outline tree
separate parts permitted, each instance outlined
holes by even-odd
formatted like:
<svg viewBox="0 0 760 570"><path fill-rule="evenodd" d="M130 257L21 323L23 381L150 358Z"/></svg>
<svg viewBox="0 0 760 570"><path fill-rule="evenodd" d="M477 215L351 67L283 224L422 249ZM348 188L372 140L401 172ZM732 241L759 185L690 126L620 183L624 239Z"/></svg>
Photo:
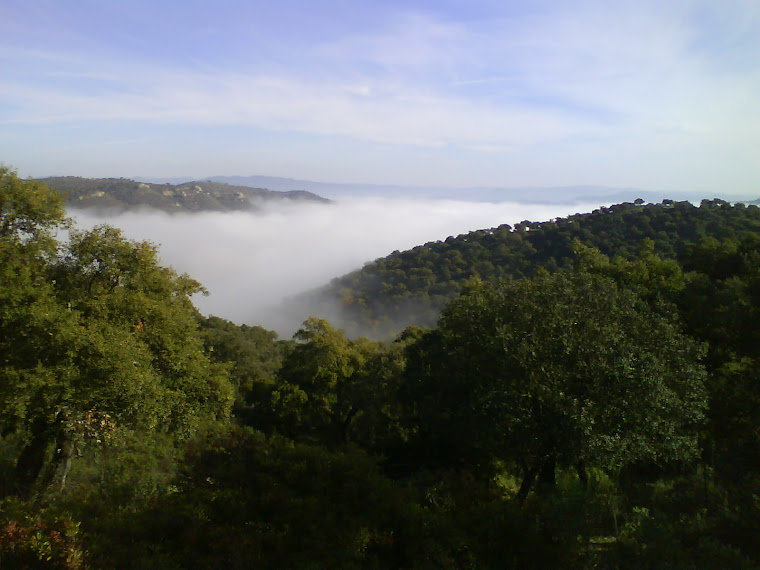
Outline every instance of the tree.
<svg viewBox="0 0 760 570"><path fill-rule="evenodd" d="M312 317L306 320L294 336L296 345L286 357L278 374L279 385L273 393L273 404L283 423L284 429L292 435L296 433L313 433L339 443L346 443L350 438L350 430L355 418L365 410L371 400L374 389L372 379L365 374L365 366L373 355L379 351L379 344L365 339L349 340L342 330L336 329L325 319Z"/></svg>
<svg viewBox="0 0 760 570"><path fill-rule="evenodd" d="M27 496L34 488L63 487L77 440L91 435L95 441L117 426L158 430L186 438L204 424L228 416L233 396L226 366L211 364L203 348L190 295L203 289L196 281L159 265L153 245L125 240L119 231L106 225L87 232L73 231L68 243L57 243L53 231L64 222L59 198L39 183L22 181L8 170L0 172L0 239L1 275L0 305L0 427L5 435L15 433L24 443L15 467L16 492Z"/></svg>
<svg viewBox="0 0 760 570"><path fill-rule="evenodd" d="M230 321L214 316L200 319L201 331L206 349L212 361L231 364L230 379L236 391L234 414L237 420L265 431L271 431L274 424L271 412L271 394L275 387L275 380L277 372L281 366L284 353L290 345L290 341L279 341L276 333L258 326L238 325Z"/></svg>
<svg viewBox="0 0 760 570"><path fill-rule="evenodd" d="M647 238L641 242L637 256L629 260L617 255L611 259L594 247L586 246L576 239L572 243L576 271L594 274L612 279L618 286L632 291L658 313L666 314L675 312L675 304L687 285L683 270L676 260L661 257L655 252L655 241Z"/></svg>
<svg viewBox="0 0 760 570"><path fill-rule="evenodd" d="M61 199L40 183L23 181L12 170L0 166L0 352L3 358L0 368L0 433L7 435L25 427L31 434L31 443L45 439L39 433L46 430L45 422L32 420L33 410L42 406L42 402L33 402L30 394L38 386L50 381L61 370L42 364L43 355L57 355L60 350L52 338L72 336L75 326L75 317L56 302L47 271L56 254L57 245L53 232L64 226L64 213ZM30 486L30 480L36 479L45 461L45 445L40 443L20 457L16 465L17 483L24 488Z"/></svg>
<svg viewBox="0 0 760 570"><path fill-rule="evenodd" d="M688 283L680 307L683 320L694 337L710 344L706 364L710 377L708 384L710 395L710 437L706 439L705 458L726 483L743 485L754 479L754 486L760 486L760 383L757 378L760 371L760 349L757 323L760 316L760 238L755 234L748 234L741 240L718 240L707 237L689 247L684 258L684 266L687 270Z"/></svg>
<svg viewBox="0 0 760 570"><path fill-rule="evenodd" d="M586 464L617 466L639 460L667 461L691 457L696 451L695 427L702 421L706 401L701 347L678 332L676 326L651 311L632 292L620 289L612 280L589 274L541 273L531 280L507 281L492 286L478 281L470 282L461 295L444 309L436 334L422 337L434 358L415 391L439 400L440 405L422 407L419 422L426 427L444 426L446 433L457 433L461 450L466 436L485 462L497 459L517 461L524 473L519 497L524 500L539 473L546 484L551 486L557 464L576 466L583 480Z"/></svg>
<svg viewBox="0 0 760 570"><path fill-rule="evenodd" d="M7 167L0 165L0 235L4 245L26 245L30 249L49 253L56 243L50 234L53 230L64 225L64 212L62 199L40 182L19 179L16 173Z"/></svg>

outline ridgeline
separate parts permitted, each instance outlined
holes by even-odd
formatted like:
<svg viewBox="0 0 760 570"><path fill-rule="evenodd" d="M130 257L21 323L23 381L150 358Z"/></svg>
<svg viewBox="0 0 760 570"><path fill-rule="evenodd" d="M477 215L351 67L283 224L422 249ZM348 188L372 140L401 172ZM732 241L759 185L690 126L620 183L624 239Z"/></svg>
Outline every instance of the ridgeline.
<svg viewBox="0 0 760 570"><path fill-rule="evenodd" d="M553 272L559 269L573 269L573 240L596 248L606 255L630 259L638 254L644 240L653 240L655 252L662 257L678 259L685 253L686 245L707 237L723 240L733 240L760 232L760 207L716 199L704 200L698 207L686 201L666 201L656 204L644 204L642 200L600 208L592 212L541 222L522 221L513 227L508 224L450 237L443 241L431 242L403 252L397 251L365 265L362 269L335 279L326 287L308 296L333 316L337 305L341 324L351 333L378 337L391 336L409 325L433 326L443 306L458 294L466 280L475 277L490 282L503 278L531 277L540 268Z"/></svg>
<svg viewBox="0 0 760 570"><path fill-rule="evenodd" d="M61 195L70 208L91 208L120 212L144 208L158 209L170 213L212 211L251 211L260 208L263 204L271 202L311 201L326 203L330 201L310 192L302 191L277 192L265 189L231 185L212 181L193 181L175 185L167 184L144 183L122 178L109 178L99 179L76 177L52 177L38 179Z"/></svg>

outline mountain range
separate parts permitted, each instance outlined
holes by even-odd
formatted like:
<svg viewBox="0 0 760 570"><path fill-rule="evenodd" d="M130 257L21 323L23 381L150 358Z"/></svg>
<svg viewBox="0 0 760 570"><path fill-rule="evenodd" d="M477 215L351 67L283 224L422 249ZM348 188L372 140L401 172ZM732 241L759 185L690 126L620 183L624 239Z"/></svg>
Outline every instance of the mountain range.
<svg viewBox="0 0 760 570"><path fill-rule="evenodd" d="M659 202L665 199L697 202L704 198L719 198L730 201L748 201L748 196L722 192L716 192L708 196L695 191L645 190L633 187L617 187L597 185L578 185L539 187L518 186L514 187L450 187L326 182L271 176L253 175L249 176L213 176L203 179L239 186L261 188L284 192L297 190L311 192L327 198L338 199L349 197L371 197L456 200L475 202L512 202L542 204L567 204L592 202L609 204L630 201L640 198L648 202ZM137 178L142 181L180 183L188 178Z"/></svg>
<svg viewBox="0 0 760 570"><path fill-rule="evenodd" d="M68 205L77 208L93 208L118 212L146 208L158 209L169 213L211 211L249 211L259 209L264 203L301 201L330 202L311 192L299 190L287 191L273 191L265 188L236 185L206 180L177 183L151 183L122 178L86 178L69 176L43 178L39 179L52 189L62 194Z"/></svg>

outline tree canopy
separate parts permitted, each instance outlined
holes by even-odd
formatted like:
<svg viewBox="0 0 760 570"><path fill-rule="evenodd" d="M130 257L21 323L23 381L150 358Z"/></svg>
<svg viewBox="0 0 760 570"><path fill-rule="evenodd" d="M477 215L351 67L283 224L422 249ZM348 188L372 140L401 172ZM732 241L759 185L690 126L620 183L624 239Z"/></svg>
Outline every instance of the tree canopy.
<svg viewBox="0 0 760 570"><path fill-rule="evenodd" d="M698 206L685 202L666 200L659 204L626 203L600 208L591 212L540 222L524 221L514 225L505 224L494 228L478 230L396 252L366 264L362 269L335 279L310 302L324 302L333 314L339 309L342 324L350 333L391 337L409 325L434 326L443 306L455 297L469 278L476 276L485 281L529 277L541 268L551 271L572 268L575 262L575 239L607 256L631 259L638 255L645 240L650 240L653 253L667 259L676 259L685 256L689 246L707 236L717 240L739 240L760 230L760 207L742 204L732 205L722 200L705 200Z"/></svg>
<svg viewBox="0 0 760 570"><path fill-rule="evenodd" d="M389 256L341 283L342 300L380 330L385 318L428 319L432 328L408 327L391 342L356 338L322 318L308 318L292 340L280 341L272 331L198 314L190 300L203 286L159 264L155 246L129 240L109 225L82 232L67 221L58 196L2 167L0 171L0 565L4 568L284 567L397 568L758 568L760 505L760 353L756 323L760 314L760 242L757 209L720 202L619 205L568 219L485 230Z"/></svg>
<svg viewBox="0 0 760 570"><path fill-rule="evenodd" d="M677 326L649 310L632 292L619 288L611 279L587 274L539 274L532 279L501 282L495 285L475 281L466 286L462 294L445 308L439 324L439 349L430 353L433 359L427 368L434 373L424 375L416 390L428 400L419 421L438 424L434 431L456 434L454 441L439 442L465 453L478 451L489 459L510 459L523 466L525 494L533 479L545 467L550 477L556 463L571 465L580 463L613 466L642 460L669 461L693 457L697 450L696 429L702 421L706 404L705 373L699 362L703 352L700 346L680 333Z"/></svg>
<svg viewBox="0 0 760 570"><path fill-rule="evenodd" d="M73 454L74 439L83 433L120 426L165 431L186 438L205 423L227 417L233 399L226 366L211 363L204 352L190 295L202 290L198 282L159 265L153 245L125 240L118 229L102 226L86 232L72 231L68 240L58 241L54 231L64 223L60 198L37 182L19 180L14 173L4 169L0 176L2 287L0 291L0 377L0 424L4 433L16 432L27 440L16 463L16 487L25 494L46 478L62 486ZM55 442L47 477L41 474L48 458L48 445Z"/></svg>

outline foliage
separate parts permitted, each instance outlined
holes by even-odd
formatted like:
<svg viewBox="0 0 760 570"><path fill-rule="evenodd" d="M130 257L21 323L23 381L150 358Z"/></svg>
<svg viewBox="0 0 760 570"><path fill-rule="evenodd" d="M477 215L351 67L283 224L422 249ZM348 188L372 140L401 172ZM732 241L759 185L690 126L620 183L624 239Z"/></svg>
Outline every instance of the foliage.
<svg viewBox="0 0 760 570"><path fill-rule="evenodd" d="M0 428L4 434L17 433L27 440L15 464L16 492L28 495L36 483L40 488L63 487L76 449L76 435L92 434L96 421L168 432L185 438L207 423L226 419L233 399L226 366L210 363L204 349L190 295L203 290L197 282L158 264L156 250L151 244L127 241L116 228L101 226L87 232L72 231L68 242L58 244L53 232L63 221L59 198L37 182L19 181L13 173L4 172L1 180L3 232L0 250L3 286L0 290L0 377ZM52 461L48 462L49 446L53 447Z"/></svg>
<svg viewBox="0 0 760 570"><path fill-rule="evenodd" d="M0 167L0 497L0 563L1 567L218 568L502 568L753 568L759 564L760 481L759 392L760 245L758 208L705 200L698 209L686 203L624 204L565 219L484 230L393 255L335 283L354 323L390 330L401 322L433 323L439 309L445 307L435 328L407 327L392 343L352 337L323 319L307 319L292 341L281 341L269 330L199 315L190 301L202 285L159 264L154 246L126 240L117 229L105 226L86 232L69 230L60 198L38 182L20 180L11 170ZM87 199L93 191L135 202L145 192L175 190L121 181L63 180ZM188 205L203 202L188 187Z"/></svg>
<svg viewBox="0 0 760 570"><path fill-rule="evenodd" d="M507 224L425 244L403 252L396 252L367 264L364 268L334 280L320 295L320 302L339 306L341 313L341 322L351 334L393 335L408 325L433 326L443 306L456 296L468 278L476 276L485 281L532 276L540 267L552 271L572 268L575 261L574 240L598 249L604 255L630 259L638 255L645 240L650 240L653 252L670 260L686 253L687 246L707 236L720 240L739 239L748 233L757 234L760 227L760 208L741 204L734 206L721 200L704 201L698 208L689 203L666 200L660 204L620 204L545 222L521 222L513 227Z"/></svg>
<svg viewBox="0 0 760 570"><path fill-rule="evenodd" d="M700 536L699 527L702 526L700 516L694 519L684 518L678 521L669 520L667 516L659 512L652 512L645 508L635 508L629 521L622 530L620 539L606 556L606 567L623 570L638 568L695 570L703 568L730 568L751 570L758 567L737 549L708 536Z"/></svg>
<svg viewBox="0 0 760 570"><path fill-rule="evenodd" d="M692 457L696 450L696 432L705 408L704 372L698 363L701 350L667 321L650 312L634 295L617 287L611 280L586 274L541 274L530 280L508 281L492 286L475 280L444 310L439 327L438 347L433 350L427 373L408 380L417 383L416 393L428 403L417 410L423 429L448 436L438 443L471 462L473 451L483 459L515 459L526 473L525 485L544 468L552 478L554 462L573 465L580 461L612 467L646 458L661 462Z"/></svg>
<svg viewBox="0 0 760 570"><path fill-rule="evenodd" d="M379 386L367 374L366 368L372 357L380 352L380 345L363 339L349 340L342 331L334 328L325 320L311 317L294 335L295 345L285 358L278 374L278 384L272 395L273 405L278 415L285 422L281 425L290 435L314 433L327 440L344 443L349 442L353 420L370 406Z"/></svg>
<svg viewBox="0 0 760 570"><path fill-rule="evenodd" d="M503 498L495 489L454 473L442 479L419 477L410 485L397 483L382 474L371 456L352 446L331 450L245 430L232 430L194 448L187 456L176 492L158 500L141 512L127 514L113 528L94 537L93 561L100 567L137 568L159 564L164 568L465 568L500 567L506 560L519 568L555 567L564 551L536 531L530 519Z"/></svg>
<svg viewBox="0 0 760 570"><path fill-rule="evenodd" d="M203 338L206 351L213 362L225 363L231 366L230 379L236 392L234 414L242 422L264 429L270 429L274 422L272 415L270 402L277 372L281 368L283 356L289 348L290 342L277 340L277 334L258 326L239 325L218 317L200 318L201 334Z"/></svg>
<svg viewBox="0 0 760 570"><path fill-rule="evenodd" d="M404 554L394 534L398 519L411 516L405 492L393 490L391 484L378 473L369 457L355 450L329 452L318 447L295 445L280 438L269 440L254 432L234 431L198 448L190 454L183 475L178 482L178 492L169 496L141 514L133 515L134 523L124 525L119 529L134 546L114 553L111 545L98 554L101 565L115 567L139 567L148 564L158 556L172 562L166 566L207 568L225 566L234 568L259 567L400 567L393 561ZM418 547L412 542L407 548Z"/></svg>
<svg viewBox="0 0 760 570"><path fill-rule="evenodd" d="M656 255L651 242L644 242L638 257L628 260L618 257L611 260L597 250L576 244L578 270L612 278L621 286L632 290L655 310L677 323L691 336L705 343L708 348L704 362L709 373L707 384L710 403L708 412L709 430L703 436L704 453L721 477L734 483L759 475L760 457L760 438L756 427L760 424L760 385L757 381L760 340L756 326L760 313L760 272L760 236L748 234L737 240L719 240L713 237L705 237L686 247L679 263Z"/></svg>
<svg viewBox="0 0 760 570"><path fill-rule="evenodd" d="M84 560L85 554L81 544L79 533L79 525L66 516L56 517L44 512L31 515L25 512L23 506L5 499L0 505L0 567L6 569L75 570L85 568Z"/></svg>

